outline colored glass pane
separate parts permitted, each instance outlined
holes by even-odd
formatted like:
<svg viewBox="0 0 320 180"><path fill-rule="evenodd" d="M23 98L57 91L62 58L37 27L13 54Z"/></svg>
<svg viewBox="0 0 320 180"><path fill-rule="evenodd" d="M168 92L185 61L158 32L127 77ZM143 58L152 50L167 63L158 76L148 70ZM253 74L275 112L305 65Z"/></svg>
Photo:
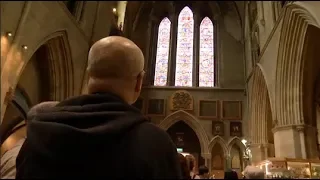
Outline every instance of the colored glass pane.
<svg viewBox="0 0 320 180"><path fill-rule="evenodd" d="M168 18L164 18L161 22L159 26L158 35L157 47L156 58L155 70L154 85L157 86L165 86L167 83L168 63L169 56L170 36L170 29L171 23L169 19Z"/></svg>
<svg viewBox="0 0 320 180"><path fill-rule="evenodd" d="M192 86L192 79L193 57L193 42L194 26L193 13L189 7L184 7L181 11L178 18L178 27L176 57L175 85L178 86Z"/></svg>
<svg viewBox="0 0 320 180"><path fill-rule="evenodd" d="M200 25L200 48L199 53L200 51L199 58L199 87L213 87L214 85L214 37L213 32L214 30L212 21L207 17L205 17L202 21Z"/></svg>

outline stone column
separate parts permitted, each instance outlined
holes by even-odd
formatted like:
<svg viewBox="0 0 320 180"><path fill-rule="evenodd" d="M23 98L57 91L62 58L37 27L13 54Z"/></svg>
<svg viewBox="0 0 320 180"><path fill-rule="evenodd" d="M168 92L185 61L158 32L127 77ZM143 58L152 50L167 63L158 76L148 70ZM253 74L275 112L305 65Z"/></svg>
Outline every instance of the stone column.
<svg viewBox="0 0 320 180"><path fill-rule="evenodd" d="M268 148L269 148L268 144L264 144L263 146L264 150L264 158L267 159L268 157Z"/></svg>
<svg viewBox="0 0 320 180"><path fill-rule="evenodd" d="M297 126L297 130L299 133L301 149L301 154L303 159L306 159L307 158L306 151L305 143L304 130L304 126Z"/></svg>
<svg viewBox="0 0 320 180"><path fill-rule="evenodd" d="M250 148L252 155L251 163L252 162L254 164L258 163L266 159L267 159L268 155L268 145L266 144L251 144L249 148Z"/></svg>
<svg viewBox="0 0 320 180"><path fill-rule="evenodd" d="M118 4L117 8L118 12L118 16L119 16L117 24L119 28L120 24L122 24L123 26L124 22L125 14L126 9L127 1L119 1ZM123 29L124 28L120 29L123 30Z"/></svg>
<svg viewBox="0 0 320 180"><path fill-rule="evenodd" d="M231 159L230 155L227 155L225 158L225 164L224 162L225 166L224 169L227 170L227 169L231 169Z"/></svg>
<svg viewBox="0 0 320 180"><path fill-rule="evenodd" d="M207 166L209 168L211 158L211 154L209 153L202 153L201 155L203 159L204 157L205 162L205 166Z"/></svg>
<svg viewBox="0 0 320 180"><path fill-rule="evenodd" d="M305 148L305 144L303 146L304 152L302 152L301 143L301 142L305 143L304 142L305 141L300 139L302 138L304 139L304 133L298 131L295 125L290 125L288 126L279 126L275 128L272 130L274 134L275 158L276 157L287 158L301 158L306 157Z"/></svg>

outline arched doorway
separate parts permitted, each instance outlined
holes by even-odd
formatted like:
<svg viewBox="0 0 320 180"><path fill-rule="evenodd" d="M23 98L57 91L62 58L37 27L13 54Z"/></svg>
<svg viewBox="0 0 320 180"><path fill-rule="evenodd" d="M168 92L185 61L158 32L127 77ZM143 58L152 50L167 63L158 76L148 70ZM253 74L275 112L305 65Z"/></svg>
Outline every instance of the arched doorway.
<svg viewBox="0 0 320 180"><path fill-rule="evenodd" d="M233 144L233 147L232 145L230 153L231 165L231 169L237 172L239 177L240 177L241 173L243 170L243 154L240 148L237 144Z"/></svg>
<svg viewBox="0 0 320 180"><path fill-rule="evenodd" d="M320 128L320 111L319 107L320 103L320 63L318 57L319 57L320 37L318 36L320 32L320 28L316 27L312 25L309 25L306 32L304 43L302 59L303 59L304 65L303 76L304 74L302 95L303 97L303 115L306 126L307 125L305 133L306 158L315 158L319 157L319 147L320 137L318 131Z"/></svg>
<svg viewBox="0 0 320 180"><path fill-rule="evenodd" d="M218 179L222 179L224 178L225 160L224 151L222 147L219 143L216 143L212 148L211 154L212 158L211 163L211 172L217 180Z"/></svg>
<svg viewBox="0 0 320 180"><path fill-rule="evenodd" d="M319 21L319 14L315 13L318 2L300 1L295 1L294 3L286 5L281 31L280 38L278 56L276 68L275 91L275 118L277 122L277 126L274 130L276 157L284 157L310 159L317 158L318 156L316 145L316 136L317 130L315 121L316 117L314 92L316 81L319 71L319 31L320 26ZM286 143L288 138L293 139L291 143ZM286 129L281 129L281 127L286 127Z"/></svg>
<svg viewBox="0 0 320 180"><path fill-rule="evenodd" d="M195 158L197 163L196 168L200 166L205 164L205 161L201 155L201 148L199 140L196 134L193 130L193 129L188 126L184 121L178 121L170 127L169 127L167 131L170 136L177 147L179 151L192 154Z"/></svg>
<svg viewBox="0 0 320 180"><path fill-rule="evenodd" d="M245 145L241 142L240 138L236 137L235 137L231 139L228 144L228 152L229 158L228 163L228 167L232 169L238 173L238 177L241 177L241 174L244 169L244 154L246 150L246 149Z"/></svg>

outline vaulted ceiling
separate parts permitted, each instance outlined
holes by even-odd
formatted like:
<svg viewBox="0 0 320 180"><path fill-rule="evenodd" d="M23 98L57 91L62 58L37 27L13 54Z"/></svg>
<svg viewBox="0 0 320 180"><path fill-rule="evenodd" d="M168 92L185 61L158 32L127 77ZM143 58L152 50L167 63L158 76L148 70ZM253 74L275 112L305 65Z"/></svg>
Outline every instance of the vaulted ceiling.
<svg viewBox="0 0 320 180"><path fill-rule="evenodd" d="M127 7L126 10L126 15L127 21L131 21L130 25L136 26L136 25L139 21L141 17L141 16L150 15L153 10L153 13L165 13L161 11L164 9L171 11L175 9L180 8L180 6L184 6L190 4L196 4L201 6L199 7L205 7L208 5L212 10L213 11L219 11L215 13L218 13L222 15L222 16L226 14L231 12L235 17L236 15L240 25L243 26L244 13L245 1L128 1Z"/></svg>

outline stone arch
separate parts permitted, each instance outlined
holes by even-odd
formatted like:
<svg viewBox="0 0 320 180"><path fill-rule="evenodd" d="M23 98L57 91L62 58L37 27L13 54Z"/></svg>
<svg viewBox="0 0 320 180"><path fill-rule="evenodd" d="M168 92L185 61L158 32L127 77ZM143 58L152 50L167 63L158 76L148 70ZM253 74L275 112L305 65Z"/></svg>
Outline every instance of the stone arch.
<svg viewBox="0 0 320 180"><path fill-rule="evenodd" d="M244 144L242 143L240 138L238 137L233 137L233 138L229 140L228 144L227 148L228 146L228 152L227 152L229 156L231 155L231 151L233 146L236 145L240 148L242 154L243 153L246 151L246 148Z"/></svg>
<svg viewBox="0 0 320 180"><path fill-rule="evenodd" d="M287 6L283 21L288 23L284 23L281 31L279 49L276 73L275 92L278 98L275 101L276 119L279 126L304 124L305 122L303 111L303 97L301 94L303 90L304 66L303 49L306 34L309 24L319 28L319 20L314 15L317 11L312 12L312 8L314 2L296 2ZM307 6L311 11L307 11ZM320 14L318 14L318 18L320 18Z"/></svg>
<svg viewBox="0 0 320 180"><path fill-rule="evenodd" d="M22 73L27 64L31 58L28 56L33 54L41 47L45 47L49 66L49 71L51 81L50 83L51 95L51 99L56 100L61 100L66 98L74 94L74 87L73 66L70 47L66 31L57 31L51 34L44 38L29 50L25 54L30 58L23 57L23 50L18 50L17 47L13 46L7 55L6 60L2 69L1 76L1 82L7 82L3 84L3 92L1 92L1 122L8 102L5 97L7 90L11 88L14 90L16 87ZM16 58L20 58L16 61L20 63L18 66L13 62Z"/></svg>
<svg viewBox="0 0 320 180"><path fill-rule="evenodd" d="M248 123L250 131L249 130L250 144L265 144L269 142L268 138L272 138L273 141L273 135L271 131L272 127L272 115L270 99L269 93L262 68L259 63L257 67L253 73L253 80L251 89L250 100L249 108L251 109L249 116L249 123Z"/></svg>
<svg viewBox="0 0 320 180"><path fill-rule="evenodd" d="M222 147L223 151L224 154L223 154L226 158L227 152L228 154L227 146L224 140L221 136L216 136L212 138L209 143L208 147L211 153L212 148L218 143L221 147Z"/></svg>
<svg viewBox="0 0 320 180"><path fill-rule="evenodd" d="M208 147L209 142L208 137L205 130L204 129L198 119L189 113L185 111L181 110L174 112L166 117L159 125L159 127L165 130L166 130L179 121L183 121L184 122L193 129L193 130L196 134L198 138L200 143L202 156L205 154L210 154Z"/></svg>

